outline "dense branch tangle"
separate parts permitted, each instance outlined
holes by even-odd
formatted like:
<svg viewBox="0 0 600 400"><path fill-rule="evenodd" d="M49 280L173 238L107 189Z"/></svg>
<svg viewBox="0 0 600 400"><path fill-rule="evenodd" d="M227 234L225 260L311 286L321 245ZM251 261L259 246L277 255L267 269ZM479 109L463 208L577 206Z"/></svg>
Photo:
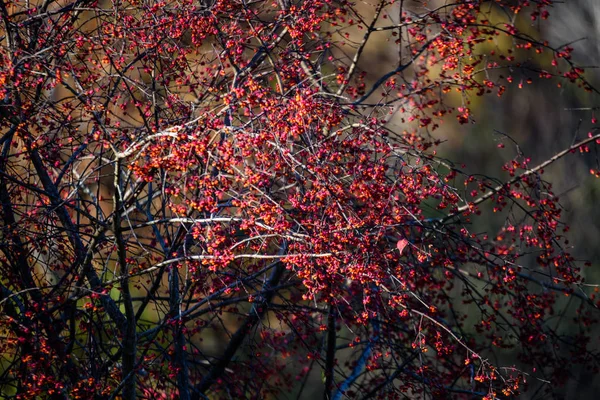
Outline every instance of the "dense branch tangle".
<svg viewBox="0 0 600 400"><path fill-rule="evenodd" d="M552 51L558 61L553 74L588 86L564 49L553 49L517 32L513 21L497 20L499 15L544 16L546 1L527 6L526 1L462 1L425 8L419 3L376 1L367 6L331 0L299 1L107 2L49 0L41 2L2 2L0 121L1 278L2 340L0 391L4 397L111 398L254 398L307 393L307 381L321 385L311 372L322 370L322 398L395 396L440 398L445 395L507 396L522 390L524 377L536 367L535 382L556 382L566 366L557 348L595 366L595 349L548 324L558 295L576 292L583 333L594 320L597 307L558 234L560 209L539 172L520 158L505 167L515 177L503 185L470 176L455 185L459 170L434 155L429 132L450 114L461 123L469 122L468 96L506 90L493 70L512 67L510 57L490 57L482 43L511 35L517 48ZM507 227L494 238L470 233L468 222L478 216L487 202L507 215ZM370 68L368 59L391 39L396 42L395 58L379 71ZM518 367L493 363L495 354L514 347L521 353ZM453 105L449 92L458 87L466 100L460 107ZM406 124L403 132L385 126L394 117ZM593 144L595 136L576 148Z"/></svg>

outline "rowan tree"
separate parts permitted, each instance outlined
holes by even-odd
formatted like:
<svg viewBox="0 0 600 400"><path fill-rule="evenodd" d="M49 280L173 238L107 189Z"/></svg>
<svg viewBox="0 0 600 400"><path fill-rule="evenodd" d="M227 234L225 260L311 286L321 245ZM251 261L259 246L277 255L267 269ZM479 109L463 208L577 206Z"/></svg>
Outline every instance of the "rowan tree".
<svg viewBox="0 0 600 400"><path fill-rule="evenodd" d="M129 0L1 0L0 5L0 147L0 285L1 329L0 392L4 398L108 399L299 398L311 391L326 399L362 398L511 398L529 390L532 396L549 396L568 380L571 366L579 363L597 373L599 353L595 333L599 301L580 273L584 263L571 257L561 208L542 170L562 157L589 150L600 138L596 131L541 164L533 165L525 154L506 151L508 161L495 177L464 173L467 160L449 160L438 155L441 127L474 123L471 104L481 96L499 96L524 84L547 80L597 93L572 59L570 46L553 47L536 31L553 10L552 0L369 1L363 4L339 0ZM373 46L388 46L390 57L376 66L368 57ZM479 233L473 225L486 218L502 221L497 232Z"/></svg>

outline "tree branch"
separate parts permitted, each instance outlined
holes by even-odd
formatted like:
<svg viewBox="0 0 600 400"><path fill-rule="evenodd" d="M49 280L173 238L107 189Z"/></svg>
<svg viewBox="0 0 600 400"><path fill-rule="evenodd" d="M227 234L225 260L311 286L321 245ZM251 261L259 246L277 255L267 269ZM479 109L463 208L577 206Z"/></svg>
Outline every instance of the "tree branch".
<svg viewBox="0 0 600 400"><path fill-rule="evenodd" d="M457 216L490 198L502 190L505 189L531 175L536 173L575 150L590 143L600 139L600 134L596 134L586 139L581 141L562 151L537 166L526 171L514 177L508 181L491 189L491 191L483 195L472 202L458 208L457 210L440 220L441 222L445 222ZM451 166L450 169L455 170Z"/></svg>
<svg viewBox="0 0 600 400"><path fill-rule="evenodd" d="M121 174L121 159L116 159L114 173L114 203L113 226L117 251L117 255L121 273L124 278L120 284L127 321L124 331L124 335L122 343L122 355L123 375L125 380L122 391L124 400L135 400L136 396L136 375L134 370L136 362L136 349L137 345L135 313L129 286L129 273L127 259L127 252L122 235L121 224L122 193Z"/></svg>
<svg viewBox="0 0 600 400"><path fill-rule="evenodd" d="M327 343L325 367L324 373L325 375L325 383L324 400L330 400L332 399L331 395L333 387L334 381L335 352L336 346L336 318L334 306L332 303L329 308L327 330Z"/></svg>
<svg viewBox="0 0 600 400"><path fill-rule="evenodd" d="M265 315L275 293L274 287L278 284L285 270L284 264L279 262L271 274L268 280L265 284L265 292L263 300L254 304L249 314L240 327L234 334L231 339L227 348L221 357L212 367L200 383L193 389L195 391L191 397L192 400L200 400L200 394L204 395L210 388L222 375L240 346L241 346L247 335ZM285 242L281 251L281 257L287 250L287 242Z"/></svg>

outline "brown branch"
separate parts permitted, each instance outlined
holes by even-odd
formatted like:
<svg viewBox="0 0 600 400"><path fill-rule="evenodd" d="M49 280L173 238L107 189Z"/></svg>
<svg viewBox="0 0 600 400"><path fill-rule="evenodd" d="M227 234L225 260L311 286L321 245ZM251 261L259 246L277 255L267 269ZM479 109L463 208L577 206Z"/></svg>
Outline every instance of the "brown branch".
<svg viewBox="0 0 600 400"><path fill-rule="evenodd" d="M32 274L32 269L29 264L27 257L28 252L26 247L16 229L17 222L9 192L4 178L0 177L0 200L4 225L2 230L0 230L0 240L4 242L1 248L16 275L20 278L20 283L25 287L20 292L28 291L35 304L45 304L45 301L37 287ZM49 314L45 312L40 312L38 317L48 336L49 342L51 346L60 356L65 358L65 365L69 378L72 383L76 383L80 377L71 359L66 357L67 353L51 318ZM10 132L10 137L5 141L2 152L0 155L0 171L6 171L6 161L12 141L12 136L15 132L17 128L13 127ZM29 352L25 347L22 351Z"/></svg>
<svg viewBox="0 0 600 400"><path fill-rule="evenodd" d="M359 46L354 56L345 79L341 85L336 93L337 96L341 96L349 84L355 71L358 64L360 58L365 48L369 38L372 33L386 2L385 0L381 0L376 9L375 14L371 23L367 29Z"/></svg>
<svg viewBox="0 0 600 400"><path fill-rule="evenodd" d="M325 376L325 383L324 400L331 400L334 381L335 351L336 349L336 322L334 306L330 305L328 314L327 335L327 344L325 366L324 374Z"/></svg>
<svg viewBox="0 0 600 400"><path fill-rule="evenodd" d="M36 149L32 149L30 145L28 145L32 163L36 171L52 205L73 246L78 259L76 262L82 260L87 252L80 236L64 204L61 200L58 190L49 175ZM116 326L121 328L126 326L127 320L114 301L108 294L101 294L100 300L103 307ZM102 282L93 268L90 259L87 263L83 265L83 272L92 289L101 288Z"/></svg>
<svg viewBox="0 0 600 400"><path fill-rule="evenodd" d="M114 194L113 198L114 202L113 227L117 251L117 255L121 273L124 278L120 284L127 321L124 331L124 335L122 343L122 355L123 375L125 380L122 391L124 400L135 400L136 396L136 375L134 371L136 360L136 349L137 345L135 312L129 286L129 273L127 261L127 252L122 235L121 222L122 195L121 168L121 159L117 158L115 162L114 177Z"/></svg>
<svg viewBox="0 0 600 400"><path fill-rule="evenodd" d="M403 71L413 64L413 63L429 46L433 41L437 35L432 39L431 39L424 44L413 56L407 63L400 65L396 68L380 77L366 93L360 98L352 103L352 105L359 105L370 96L383 84L390 78L395 75Z"/></svg>
<svg viewBox="0 0 600 400"><path fill-rule="evenodd" d="M262 320L275 293L274 287L278 284L285 270L284 264L280 262L273 271L265 285L265 292L263 300L254 304L249 314L240 327L231 338L228 346L221 357L212 367L200 383L194 388L194 392L191 397L192 400L199 400L221 376L225 371L235 354L244 341L249 332ZM285 250L286 246L281 250Z"/></svg>
<svg viewBox="0 0 600 400"><path fill-rule="evenodd" d="M183 331L184 321L180 319L173 326L174 343L175 345L174 362L177 372L177 382L179 398L183 400L190 400L188 371L185 348L186 342ZM179 288L179 275L178 268L172 267L169 273L169 279L170 315L173 317L181 314L181 302Z"/></svg>
<svg viewBox="0 0 600 400"><path fill-rule="evenodd" d="M586 139L581 141L562 151L537 166L526 171L514 177L508 181L491 189L491 191L483 195L470 203L460 207L455 211L442 219L441 222L445 222L455 217L490 198L502 190L505 189L531 175L536 173L575 150L592 142L600 139L600 134L596 134Z"/></svg>

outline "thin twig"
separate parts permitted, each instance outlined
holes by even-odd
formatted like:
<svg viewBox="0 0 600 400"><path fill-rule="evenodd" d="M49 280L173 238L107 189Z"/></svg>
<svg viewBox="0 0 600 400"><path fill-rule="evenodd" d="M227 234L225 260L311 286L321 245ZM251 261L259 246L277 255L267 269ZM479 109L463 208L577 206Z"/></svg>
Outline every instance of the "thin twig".
<svg viewBox="0 0 600 400"><path fill-rule="evenodd" d="M600 134L596 134L586 139L581 141L562 151L535 167L525 171L506 182L491 189L491 191L483 195L470 203L460 207L456 211L441 219L443 223L459 215L473 207L478 205L490 198L502 190L505 189L531 175L536 173L575 150L592 142L600 139Z"/></svg>

